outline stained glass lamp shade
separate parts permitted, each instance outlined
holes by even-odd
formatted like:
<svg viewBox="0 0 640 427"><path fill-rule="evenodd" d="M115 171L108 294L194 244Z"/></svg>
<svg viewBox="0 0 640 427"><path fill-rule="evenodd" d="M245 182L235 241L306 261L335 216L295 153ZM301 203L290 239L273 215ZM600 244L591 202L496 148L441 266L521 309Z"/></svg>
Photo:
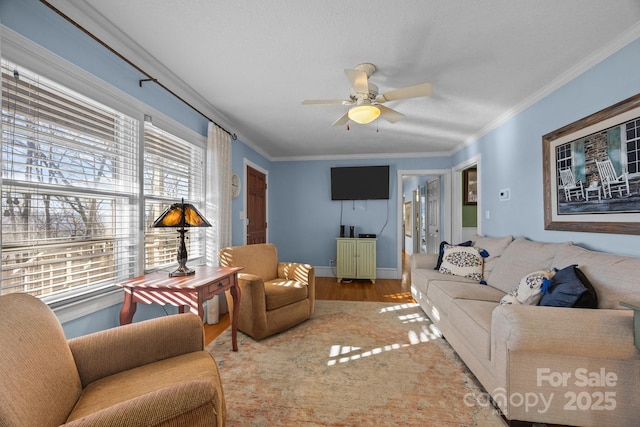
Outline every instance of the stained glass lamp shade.
<svg viewBox="0 0 640 427"><path fill-rule="evenodd" d="M179 236L180 241L177 254L178 268L169 274L170 277L175 277L191 275L195 274L195 270L188 268L186 264L188 257L185 242L185 235L187 228L194 227L210 227L211 225L192 204L184 203L184 199L179 203L174 203L161 214L154 222L152 227L157 228L171 227L172 228L178 228Z"/></svg>

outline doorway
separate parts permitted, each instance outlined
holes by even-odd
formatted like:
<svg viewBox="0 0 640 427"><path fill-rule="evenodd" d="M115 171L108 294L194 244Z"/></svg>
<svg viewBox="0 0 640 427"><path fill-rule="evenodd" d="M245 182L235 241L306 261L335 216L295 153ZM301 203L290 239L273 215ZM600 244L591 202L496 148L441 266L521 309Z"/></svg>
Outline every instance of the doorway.
<svg viewBox="0 0 640 427"><path fill-rule="evenodd" d="M476 234L482 236L482 218L483 212L482 205L482 178L481 155L477 155L453 167L452 180L452 195L453 199L452 210L452 241L459 242L469 240ZM463 219L465 204L465 194L464 171L471 168L476 168L476 199L474 209L476 217L476 228L463 227Z"/></svg>
<svg viewBox="0 0 640 427"><path fill-rule="evenodd" d="M403 254L403 248L418 252L436 253L441 240L447 240L451 238L451 179L452 175L450 169L440 169L436 170L397 170L398 213L397 230L397 278L401 278L401 270ZM402 202L411 200L410 204L414 210L408 218L418 221L418 228L415 224L405 225L411 227L412 233L405 233L403 226L404 219L403 210L407 204ZM433 195L437 201L437 205L432 205L433 213L431 218L429 212L428 186L430 181L434 181L432 185L437 186L438 196ZM429 225L430 221L433 226L432 230L435 249L429 246ZM409 189L405 188L404 184L411 179L419 183L415 187L411 184ZM425 245L424 250L420 248L422 241L420 229L424 229ZM422 184L423 191L421 195L419 191L412 191ZM419 208L421 199L424 209ZM419 226L422 217L423 228ZM415 243L420 243L416 249ZM420 240L415 242L416 238Z"/></svg>

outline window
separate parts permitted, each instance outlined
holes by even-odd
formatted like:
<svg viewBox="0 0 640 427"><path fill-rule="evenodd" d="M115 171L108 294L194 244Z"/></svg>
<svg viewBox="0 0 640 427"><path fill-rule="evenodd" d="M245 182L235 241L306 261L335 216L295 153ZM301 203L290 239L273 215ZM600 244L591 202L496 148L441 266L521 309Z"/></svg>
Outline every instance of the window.
<svg viewBox="0 0 640 427"><path fill-rule="evenodd" d="M147 121L144 126L144 198L145 220L145 270L156 269L176 262L178 237L177 230L168 228L150 228L154 221L167 207L183 199L197 207L200 211L204 213L204 170L205 148L197 146L160 129ZM187 252L191 261L204 255L205 228L190 228L187 235Z"/></svg>
<svg viewBox="0 0 640 427"><path fill-rule="evenodd" d="M625 124L626 140L627 170L631 174L635 174L640 173L640 118L628 122Z"/></svg>
<svg viewBox="0 0 640 427"><path fill-rule="evenodd" d="M564 169L572 169L572 150L571 143L566 143L556 147L557 171Z"/></svg>
<svg viewBox="0 0 640 427"><path fill-rule="evenodd" d="M71 291L81 292L111 285L115 282L132 276L136 270L138 201L138 121L2 59L2 182L1 207L2 279L0 283L0 293L26 292L39 297L55 295Z"/></svg>

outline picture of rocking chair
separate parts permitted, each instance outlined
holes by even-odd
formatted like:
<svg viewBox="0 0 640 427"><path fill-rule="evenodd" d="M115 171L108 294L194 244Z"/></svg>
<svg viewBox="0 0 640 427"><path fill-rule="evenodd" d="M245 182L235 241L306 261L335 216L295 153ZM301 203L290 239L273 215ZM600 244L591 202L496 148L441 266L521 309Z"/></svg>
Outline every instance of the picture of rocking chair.
<svg viewBox="0 0 640 427"><path fill-rule="evenodd" d="M616 173L611 160L608 157L606 160L600 161L596 160L597 169L602 183L604 198L612 198L612 192L617 190L620 197L624 196L626 191L626 196L630 195L629 183L628 178L628 174L624 171L620 176Z"/></svg>
<svg viewBox="0 0 640 427"><path fill-rule="evenodd" d="M568 168L559 170L560 174L561 186L564 191L566 200L571 201L573 196L575 196L576 200L583 199L585 198L583 184L582 186L582 181L576 181L572 171Z"/></svg>

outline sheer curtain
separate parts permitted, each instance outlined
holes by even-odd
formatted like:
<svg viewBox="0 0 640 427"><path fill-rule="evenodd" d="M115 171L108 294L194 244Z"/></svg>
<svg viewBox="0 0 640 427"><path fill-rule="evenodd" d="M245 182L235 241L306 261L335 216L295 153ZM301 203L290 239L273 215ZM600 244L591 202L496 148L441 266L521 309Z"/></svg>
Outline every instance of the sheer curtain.
<svg viewBox="0 0 640 427"><path fill-rule="evenodd" d="M206 247L207 265L218 265L218 254L220 249L231 245L231 141L229 135L213 123L210 122L208 126L206 174L206 199L205 216L212 223L212 228L207 228Z"/></svg>

